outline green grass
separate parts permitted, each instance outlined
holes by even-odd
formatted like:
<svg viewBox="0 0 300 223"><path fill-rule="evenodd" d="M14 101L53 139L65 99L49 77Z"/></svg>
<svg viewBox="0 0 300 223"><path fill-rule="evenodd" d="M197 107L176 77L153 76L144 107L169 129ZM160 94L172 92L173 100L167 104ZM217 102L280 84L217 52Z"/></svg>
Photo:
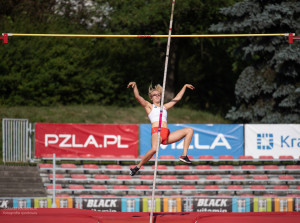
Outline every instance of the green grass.
<svg viewBox="0 0 300 223"><path fill-rule="evenodd" d="M32 123L40 122L49 123L94 123L117 124L135 124L150 123L145 111L141 106L137 107L130 107L128 108L113 106L83 105L76 105L72 106L41 107L22 106L8 107L0 106L0 118L22 118L27 119ZM168 113L168 123L183 123L190 124L211 123L217 124L230 123L219 115L216 115L203 111L194 110L186 108L173 108ZM2 163L2 128L1 126L0 135L0 163Z"/></svg>
<svg viewBox="0 0 300 223"><path fill-rule="evenodd" d="M83 105L76 105L72 106L41 107L22 106L10 107L0 107L0 118L22 118L29 119L29 122L33 123L37 122L60 123L95 123L118 124L131 124L150 123L148 118L144 110L141 106L128 108L113 106ZM191 123L195 124L204 123L230 123L219 115L216 115L203 111L194 110L186 108L173 108L168 113L168 123Z"/></svg>

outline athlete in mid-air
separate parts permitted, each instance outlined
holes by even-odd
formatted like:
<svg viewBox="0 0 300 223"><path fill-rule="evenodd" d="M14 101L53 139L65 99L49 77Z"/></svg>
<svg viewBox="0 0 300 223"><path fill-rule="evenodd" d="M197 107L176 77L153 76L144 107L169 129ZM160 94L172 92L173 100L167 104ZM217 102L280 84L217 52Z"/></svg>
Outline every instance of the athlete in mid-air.
<svg viewBox="0 0 300 223"><path fill-rule="evenodd" d="M152 104L139 95L139 93L136 82L130 82L127 87L128 89L129 87L133 88L134 95L137 100L144 108L150 120L152 126L151 135L151 148L143 157L138 165L130 170L130 175L134 176L145 163L151 159L156 152L157 148L157 144L160 113L160 107L162 91L162 87L158 84L154 88L150 85L148 93L149 97L152 102ZM165 145L174 143L184 138L183 154L179 158L180 162L181 161L188 164L192 163L187 156L187 152L193 136L193 128L184 128L171 133L168 128L167 121L167 111L174 106L177 102L181 100L187 88L194 90L194 86L190 84L185 84L176 96L169 102L164 104L163 109L161 126L160 139L159 143Z"/></svg>

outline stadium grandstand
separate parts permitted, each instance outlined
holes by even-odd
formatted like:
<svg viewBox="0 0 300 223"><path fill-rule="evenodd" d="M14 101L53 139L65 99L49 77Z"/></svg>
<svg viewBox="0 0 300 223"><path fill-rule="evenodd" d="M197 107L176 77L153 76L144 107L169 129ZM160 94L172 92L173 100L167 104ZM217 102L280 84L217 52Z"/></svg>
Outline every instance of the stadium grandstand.
<svg viewBox="0 0 300 223"><path fill-rule="evenodd" d="M137 165L145 153L142 147L148 143L150 125L114 125L35 123L35 129L28 120L4 119L2 124L3 128L3 161L5 165L1 165L1 190L0 194L2 202L7 201L7 207L73 207L84 209L93 209L101 211L143 212L149 211L154 179L156 183L155 189L156 211L163 212L199 211L226 212L300 211L300 157L294 154L297 143L293 143L295 148L287 147L284 155L276 148L278 137L272 133L263 135L259 132L267 132L262 127L278 133L283 129L285 134L293 138L295 129L299 129L299 125L204 125L190 125L195 131L194 138L191 144L192 148L206 148L209 144L211 149L190 149L189 154L192 164L186 164L178 160L177 149L180 155L180 143L160 148L156 178L154 178L155 166L155 157L146 163L135 176L129 176L130 169ZM103 199L117 199L114 207L107 207L95 204ZM27 166L6 165L11 162L30 162ZM223 201L225 206L219 207L213 201ZM182 126L169 124L171 130ZM103 149L99 146L101 140L107 148ZM263 150L258 147L271 147L270 150ZM66 134L66 130L70 133L70 137ZM252 140L253 133L256 140ZM200 203L204 200L209 203Z"/></svg>
<svg viewBox="0 0 300 223"><path fill-rule="evenodd" d="M237 160L230 156L221 156L216 159L209 156L189 157L193 161L193 165L184 165L178 162L173 155L162 155L160 158L160 163L157 167L157 185L156 194L163 196L169 195L186 196L213 196L217 197L224 196L251 196L253 197L257 195L267 197L300 197L300 166L299 159L295 159L290 156L280 156L277 160L270 156L266 157L262 156L256 160L250 156L240 156ZM99 159L93 158L57 158L56 175L56 191L57 195L66 197L73 196L91 197L98 196L124 196L133 195L140 197L151 195L153 179L154 163L151 162L143 167L139 174L133 177L129 175L129 168L132 168L140 160L132 158L119 158L111 156L110 158L103 158ZM53 173L52 175L53 166L51 158L43 158L39 165L39 169L41 178L48 195L52 196Z"/></svg>

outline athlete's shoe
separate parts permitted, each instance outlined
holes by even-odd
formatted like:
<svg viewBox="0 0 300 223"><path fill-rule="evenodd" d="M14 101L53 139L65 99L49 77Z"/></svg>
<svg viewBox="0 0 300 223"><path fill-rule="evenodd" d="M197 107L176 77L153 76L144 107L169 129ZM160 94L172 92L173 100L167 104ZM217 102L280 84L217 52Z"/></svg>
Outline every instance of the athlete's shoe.
<svg viewBox="0 0 300 223"><path fill-rule="evenodd" d="M193 163L189 160L188 156L181 156L180 155L179 160L185 163L189 164Z"/></svg>
<svg viewBox="0 0 300 223"><path fill-rule="evenodd" d="M130 176L134 176L139 170L141 168L138 168L137 166L133 168L130 168Z"/></svg>

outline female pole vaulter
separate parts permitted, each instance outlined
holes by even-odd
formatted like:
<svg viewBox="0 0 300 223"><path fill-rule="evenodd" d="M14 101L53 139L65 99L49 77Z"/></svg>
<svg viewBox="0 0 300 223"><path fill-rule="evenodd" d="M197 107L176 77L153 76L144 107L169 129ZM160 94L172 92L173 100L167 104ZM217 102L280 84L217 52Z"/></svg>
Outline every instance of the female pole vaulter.
<svg viewBox="0 0 300 223"><path fill-rule="evenodd" d="M176 96L169 102L164 105L162 117L160 142L157 142L158 136L157 137L158 131L160 111L160 104L162 91L162 87L158 84L154 88L150 85L148 93L149 97L152 102L152 104L139 95L139 93L136 82L130 82L127 87L128 89L129 87L133 88L134 95L137 100L144 108L149 118L152 125L151 136L151 148L143 157L138 165L134 168L130 169L130 175L134 176L145 163L151 159L156 152L157 147L157 143L163 144L165 145L174 143L184 138L183 154L179 158L180 162L181 161L188 164L192 163L187 156L187 152L193 136L193 128L187 128L181 129L171 133L168 128L167 121L167 111L174 106L177 102L181 100L187 88L194 90L195 88L190 84L185 84Z"/></svg>

